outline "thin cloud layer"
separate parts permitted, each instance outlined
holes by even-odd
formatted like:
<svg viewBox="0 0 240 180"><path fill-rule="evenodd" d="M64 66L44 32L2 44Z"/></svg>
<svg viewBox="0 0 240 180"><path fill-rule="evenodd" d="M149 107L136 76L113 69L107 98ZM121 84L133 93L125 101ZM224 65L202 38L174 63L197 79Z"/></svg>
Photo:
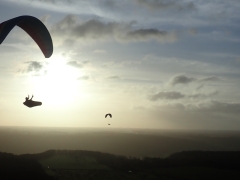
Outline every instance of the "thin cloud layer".
<svg viewBox="0 0 240 180"><path fill-rule="evenodd" d="M70 61L66 63L67 65L77 68L81 68L84 66L82 64L77 61Z"/></svg>
<svg viewBox="0 0 240 180"><path fill-rule="evenodd" d="M75 1L73 0L28 0L26 1L32 2L36 2L45 3L50 5L53 4L51 5L63 4L67 4L72 3Z"/></svg>
<svg viewBox="0 0 240 180"><path fill-rule="evenodd" d="M177 33L174 32L160 31L157 29L137 29L139 30L132 31L127 33L126 38L127 36L128 41L147 41L153 39L155 39L161 42L173 42L177 40Z"/></svg>
<svg viewBox="0 0 240 180"><path fill-rule="evenodd" d="M136 0L134 1L141 5L150 9L151 10L160 10L172 8L179 10L191 10L196 9L196 8L193 2L187 2L181 1L181 2L174 0L142 0Z"/></svg>
<svg viewBox="0 0 240 180"><path fill-rule="evenodd" d="M201 111L214 112L226 114L240 114L240 103L235 103L221 102L213 100L209 101L211 102L205 103L200 103L196 106L196 110Z"/></svg>
<svg viewBox="0 0 240 180"><path fill-rule="evenodd" d="M149 100L153 101L157 101L159 99L164 99L173 100L183 98L185 97L185 95L179 92L174 91L171 91L167 92L159 92L156 94L150 96L149 99Z"/></svg>
<svg viewBox="0 0 240 180"><path fill-rule="evenodd" d="M59 36L67 36L66 39L79 39L77 40L84 39L110 39L112 38L120 42L138 42L143 41L156 40L160 42L175 42L178 38L178 33L175 31L161 31L157 29L150 28L133 30L133 25L135 22L124 23L120 22L103 22L99 20L93 19L80 23L77 22L77 17L72 15L68 15L62 20L56 24L52 27L51 32Z"/></svg>
<svg viewBox="0 0 240 180"><path fill-rule="evenodd" d="M28 64L28 66L26 72L31 72L35 71L36 72L40 71L43 67L43 66L40 62L34 61L29 61L24 63Z"/></svg>
<svg viewBox="0 0 240 180"><path fill-rule="evenodd" d="M186 104L182 103L173 103L165 105L161 105L156 108L156 107L153 109L158 110L156 109L162 110L181 111L196 113L212 113L212 114L216 113L232 115L239 115L240 113L240 103L228 102L224 102L213 100L206 100L208 101L203 101L196 103L190 103Z"/></svg>
<svg viewBox="0 0 240 180"><path fill-rule="evenodd" d="M122 79L118 76L110 76L108 77L107 78L107 79L116 80Z"/></svg>
<svg viewBox="0 0 240 180"><path fill-rule="evenodd" d="M205 98L219 94L218 93L218 91L214 91L209 93L203 94L205 93L198 93L188 94L184 94L180 92L174 91L162 91L164 92L159 92L155 94L151 95L150 95L148 99L151 101L164 100L174 100L186 98L196 99L197 98Z"/></svg>
<svg viewBox="0 0 240 180"><path fill-rule="evenodd" d="M207 100L209 101L205 101L197 103L190 103L186 104L182 103L171 103L167 104L165 103L161 105L155 106L151 108L147 108L148 111L151 111L151 117L157 121L161 122L161 125L170 123L169 125L179 129L188 127L188 129L229 129L233 129L237 130L239 125L240 103L226 102L217 101L211 100Z"/></svg>
<svg viewBox="0 0 240 180"><path fill-rule="evenodd" d="M89 78L89 76L82 76L77 79L78 80L88 80Z"/></svg>
<svg viewBox="0 0 240 180"><path fill-rule="evenodd" d="M199 79L191 77L185 76L187 75L179 74L181 75L177 75L171 78L169 82L170 85L174 86L178 84L188 84L192 82L203 82L216 81L220 81L220 78L213 76L208 77ZM200 86L199 89L203 87L201 86Z"/></svg>
<svg viewBox="0 0 240 180"><path fill-rule="evenodd" d="M186 75L176 75L178 76L174 76L170 81L170 84L174 86L174 85L179 84L187 84L191 82L196 81L196 79L191 77L187 77Z"/></svg>
<svg viewBox="0 0 240 180"><path fill-rule="evenodd" d="M188 95L189 98L194 98L192 99L197 98L205 98L211 96L213 96L219 94L219 93L216 89L216 91L211 92L207 94L201 93L196 93Z"/></svg>
<svg viewBox="0 0 240 180"><path fill-rule="evenodd" d="M203 78L198 80L199 82L203 82L214 81L220 81L220 78L212 76L211 77Z"/></svg>
<svg viewBox="0 0 240 180"><path fill-rule="evenodd" d="M57 2L56 0L31 0L33 3L34 1L42 2L42 3L52 3L52 4L55 4ZM30 0L29 0L30 1Z"/></svg>
<svg viewBox="0 0 240 180"><path fill-rule="evenodd" d="M105 50L101 49L98 49L94 50L94 53L99 54L106 54L108 52Z"/></svg>

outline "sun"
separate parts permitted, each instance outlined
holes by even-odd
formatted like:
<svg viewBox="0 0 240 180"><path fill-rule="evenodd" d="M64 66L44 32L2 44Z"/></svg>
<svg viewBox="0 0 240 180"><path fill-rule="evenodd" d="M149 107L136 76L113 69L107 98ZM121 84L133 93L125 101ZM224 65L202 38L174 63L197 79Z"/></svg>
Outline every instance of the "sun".
<svg viewBox="0 0 240 180"><path fill-rule="evenodd" d="M66 64L67 60L63 57L59 55L54 57L49 60L47 66L46 64L46 69L44 69L43 75L34 77L31 79L33 84L34 84L34 93L40 95L46 104L54 106L60 106L62 105L66 106L66 104L73 103L78 93L81 93L81 84L77 79L77 77L84 75L81 71L81 69L72 67Z"/></svg>

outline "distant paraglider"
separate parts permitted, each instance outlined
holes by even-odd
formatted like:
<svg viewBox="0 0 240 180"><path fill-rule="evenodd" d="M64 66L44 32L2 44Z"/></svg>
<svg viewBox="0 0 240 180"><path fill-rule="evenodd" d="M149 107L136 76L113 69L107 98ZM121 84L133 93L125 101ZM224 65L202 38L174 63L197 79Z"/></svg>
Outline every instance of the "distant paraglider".
<svg viewBox="0 0 240 180"><path fill-rule="evenodd" d="M112 115L109 113L105 115L105 119L108 115L111 119L112 117Z"/></svg>
<svg viewBox="0 0 240 180"><path fill-rule="evenodd" d="M112 117L112 115L109 113L105 115L105 117L106 119L108 115L111 119ZM108 125L111 125L109 122Z"/></svg>
<svg viewBox="0 0 240 180"><path fill-rule="evenodd" d="M38 19L34 17L25 15L26 16L20 16L6 21L1 23L0 26L0 45L15 26L19 26L21 28L32 37L32 38L37 44L46 58L52 57L51 56L53 52L53 46L52 39L49 32L43 23Z"/></svg>
<svg viewBox="0 0 240 180"><path fill-rule="evenodd" d="M26 99L24 103L23 104L28 107L31 108L37 106L41 106L42 104L42 102L34 101L32 101L33 95L32 96L30 100L29 98L29 94L28 97L24 98Z"/></svg>

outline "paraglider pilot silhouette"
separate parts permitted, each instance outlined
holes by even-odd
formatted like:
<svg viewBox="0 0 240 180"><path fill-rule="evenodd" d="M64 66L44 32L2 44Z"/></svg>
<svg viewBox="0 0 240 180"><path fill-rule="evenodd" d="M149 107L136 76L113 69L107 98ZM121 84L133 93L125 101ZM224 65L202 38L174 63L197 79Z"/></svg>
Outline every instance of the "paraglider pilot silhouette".
<svg viewBox="0 0 240 180"><path fill-rule="evenodd" d="M108 115L111 119L112 118L112 114L109 113L105 115L105 119ZM109 122L108 125L111 125Z"/></svg>
<svg viewBox="0 0 240 180"><path fill-rule="evenodd" d="M41 106L42 104L42 102L34 101L31 99L34 97L33 94L30 100L29 98L29 94L28 97L24 98L26 99L24 103L23 104L28 107L31 108L37 106Z"/></svg>

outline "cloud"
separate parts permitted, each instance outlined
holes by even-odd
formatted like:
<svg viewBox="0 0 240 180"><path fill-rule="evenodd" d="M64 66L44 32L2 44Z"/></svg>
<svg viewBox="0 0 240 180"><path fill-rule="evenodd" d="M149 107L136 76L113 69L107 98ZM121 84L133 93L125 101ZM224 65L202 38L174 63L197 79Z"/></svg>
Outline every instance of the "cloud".
<svg viewBox="0 0 240 180"><path fill-rule="evenodd" d="M148 99L152 101L156 101L160 99L171 100L175 100L185 98L189 98L193 99L198 98L206 98L210 96L212 96L218 94L218 91L214 91L206 94L202 93L186 94L180 93L182 92L172 91L162 91L164 92L159 92L155 94L151 95L150 95Z"/></svg>
<svg viewBox="0 0 240 180"><path fill-rule="evenodd" d="M196 79L191 77L187 77L186 75L178 75L174 76L170 81L170 84L174 86L174 85L179 84L187 84L191 82L196 81Z"/></svg>
<svg viewBox="0 0 240 180"><path fill-rule="evenodd" d="M204 86L204 84L201 84L197 86L196 89L197 90L199 90L203 88Z"/></svg>
<svg viewBox="0 0 240 180"><path fill-rule="evenodd" d="M191 77L187 77L186 75L180 74L181 75L177 75L170 79L170 80L169 84L173 86L177 84L188 84L192 82L203 82L216 81L220 81L220 78L213 76L208 77L199 79ZM204 86L202 85L197 88L200 89Z"/></svg>
<svg viewBox="0 0 240 180"><path fill-rule="evenodd" d="M119 23L113 22L105 23L98 20L93 19L86 22L75 27L72 32L73 34L74 35L79 38L89 38L98 39L104 37L106 37L112 35L119 36L117 35L121 33L121 31L125 31L130 28L130 24Z"/></svg>
<svg viewBox="0 0 240 180"><path fill-rule="evenodd" d="M149 100L153 101L157 101L159 99L166 99L171 100L183 98L185 97L185 95L179 92L173 91L170 91L166 92L159 92L156 94L150 96L149 99Z"/></svg>
<svg viewBox="0 0 240 180"><path fill-rule="evenodd" d="M133 108L134 110L138 110L141 111L146 110L146 107L142 106L134 106Z"/></svg>
<svg viewBox="0 0 240 180"><path fill-rule="evenodd" d="M235 103L221 102L213 100L212 100L208 102L202 102L197 104L193 109L193 110L201 112L213 112L229 114L240 114L240 103Z"/></svg>
<svg viewBox="0 0 240 180"><path fill-rule="evenodd" d="M56 2L56 0L31 0L34 1L39 1L45 3L51 3L55 4Z"/></svg>
<svg viewBox="0 0 240 180"><path fill-rule="evenodd" d="M98 49L94 50L94 53L99 54L106 54L108 52L105 50L101 49Z"/></svg>
<svg viewBox="0 0 240 180"><path fill-rule="evenodd" d="M160 31L157 29L139 29L137 30L128 32L126 36L126 37L128 40L129 41L147 41L151 39L157 39L159 41L173 42L177 40L177 33L174 32Z"/></svg>
<svg viewBox="0 0 240 180"><path fill-rule="evenodd" d="M49 4L54 4L55 5L60 2L63 3L71 3L74 1L72 0L29 0L27 1L35 2L39 2Z"/></svg>
<svg viewBox="0 0 240 180"><path fill-rule="evenodd" d="M83 64L86 65L84 64L89 64L91 62L88 60L86 60L81 63Z"/></svg>
<svg viewBox="0 0 240 180"><path fill-rule="evenodd" d="M52 34L58 35L59 37L67 39L71 39L75 41L78 40L82 40L86 39L90 40L94 40L98 39L99 40L114 39L120 42L134 42L143 41L156 40L160 42L175 42L178 38L178 31L161 31L157 29L153 28L139 29L133 29L132 25L137 23L133 21L128 23L118 22L103 22L99 20L93 19L80 23L77 22L77 17L73 15L68 15L63 19L59 22L54 25L51 30Z"/></svg>
<svg viewBox="0 0 240 180"><path fill-rule="evenodd" d="M205 94L201 93L195 93L190 95L187 97L194 98L203 98L207 97Z"/></svg>
<svg viewBox="0 0 240 180"><path fill-rule="evenodd" d="M204 78L197 80L200 82L214 81L219 81L220 79L220 78L212 76L210 77Z"/></svg>
<svg viewBox="0 0 240 180"><path fill-rule="evenodd" d="M188 30L189 33L193 35L196 35L198 33L197 29L193 28L192 28Z"/></svg>
<svg viewBox="0 0 240 180"><path fill-rule="evenodd" d="M151 111L151 118L157 120L161 121L167 124L171 125L171 127L189 129L237 129L240 123L239 119L240 111L240 103L226 102L222 102L211 100L202 102L186 104L180 103L172 103L155 106L146 110ZM237 123L237 128L236 126Z"/></svg>
<svg viewBox="0 0 240 180"><path fill-rule="evenodd" d="M45 16L41 16L40 19L44 24L48 24L47 23L50 18L50 15L43 15Z"/></svg>
<svg viewBox="0 0 240 180"><path fill-rule="evenodd" d="M116 6L116 2L112 0L106 0L102 2L98 1L98 2L104 4L102 5L110 8L112 8Z"/></svg>
<svg viewBox="0 0 240 180"><path fill-rule="evenodd" d="M81 68L84 66L77 61L70 61L66 63L68 64L67 65L77 68Z"/></svg>
<svg viewBox="0 0 240 180"><path fill-rule="evenodd" d="M176 9L180 11L181 10L191 10L196 9L195 4L192 2L187 2L185 3L173 0L141 0L135 0L136 4L137 2L138 4L148 8L151 10L160 10L172 8Z"/></svg>
<svg viewBox="0 0 240 180"><path fill-rule="evenodd" d="M172 128L182 129L237 129L240 123L239 119L240 111L240 103L228 102L223 102L207 99L209 100L202 101L195 103L174 103L176 102L166 103L167 102L149 107L145 106L146 112L150 112L149 114L150 118L155 120L161 122L162 125L167 125Z"/></svg>
<svg viewBox="0 0 240 180"><path fill-rule="evenodd" d="M122 79L118 76L110 76L108 77L107 78L107 79L116 80Z"/></svg>
<svg viewBox="0 0 240 180"><path fill-rule="evenodd" d="M55 24L51 27L51 34L55 34L61 36L67 35L72 29L74 27L77 25L77 18L78 20L77 16L73 15L69 15L65 16L62 20Z"/></svg>
<svg viewBox="0 0 240 180"><path fill-rule="evenodd" d="M89 76L82 76L77 79L79 80L88 80L89 78Z"/></svg>
<svg viewBox="0 0 240 180"><path fill-rule="evenodd" d="M28 66L26 72L31 72L35 71L36 72L40 71L43 67L43 66L40 62L34 61L29 61L24 63L28 64Z"/></svg>
<svg viewBox="0 0 240 180"><path fill-rule="evenodd" d="M195 93L187 96L190 98L205 98L211 96L216 95L220 92L216 91L214 91L212 92L207 94L199 93Z"/></svg>
<svg viewBox="0 0 240 180"><path fill-rule="evenodd" d="M208 101L203 101L196 103L189 104L177 103L172 103L170 104L157 106L157 109L162 110L172 110L189 112L196 113L212 113L229 114L229 115L233 114L237 115L240 114L240 103L228 102L222 102L214 100L206 100Z"/></svg>

